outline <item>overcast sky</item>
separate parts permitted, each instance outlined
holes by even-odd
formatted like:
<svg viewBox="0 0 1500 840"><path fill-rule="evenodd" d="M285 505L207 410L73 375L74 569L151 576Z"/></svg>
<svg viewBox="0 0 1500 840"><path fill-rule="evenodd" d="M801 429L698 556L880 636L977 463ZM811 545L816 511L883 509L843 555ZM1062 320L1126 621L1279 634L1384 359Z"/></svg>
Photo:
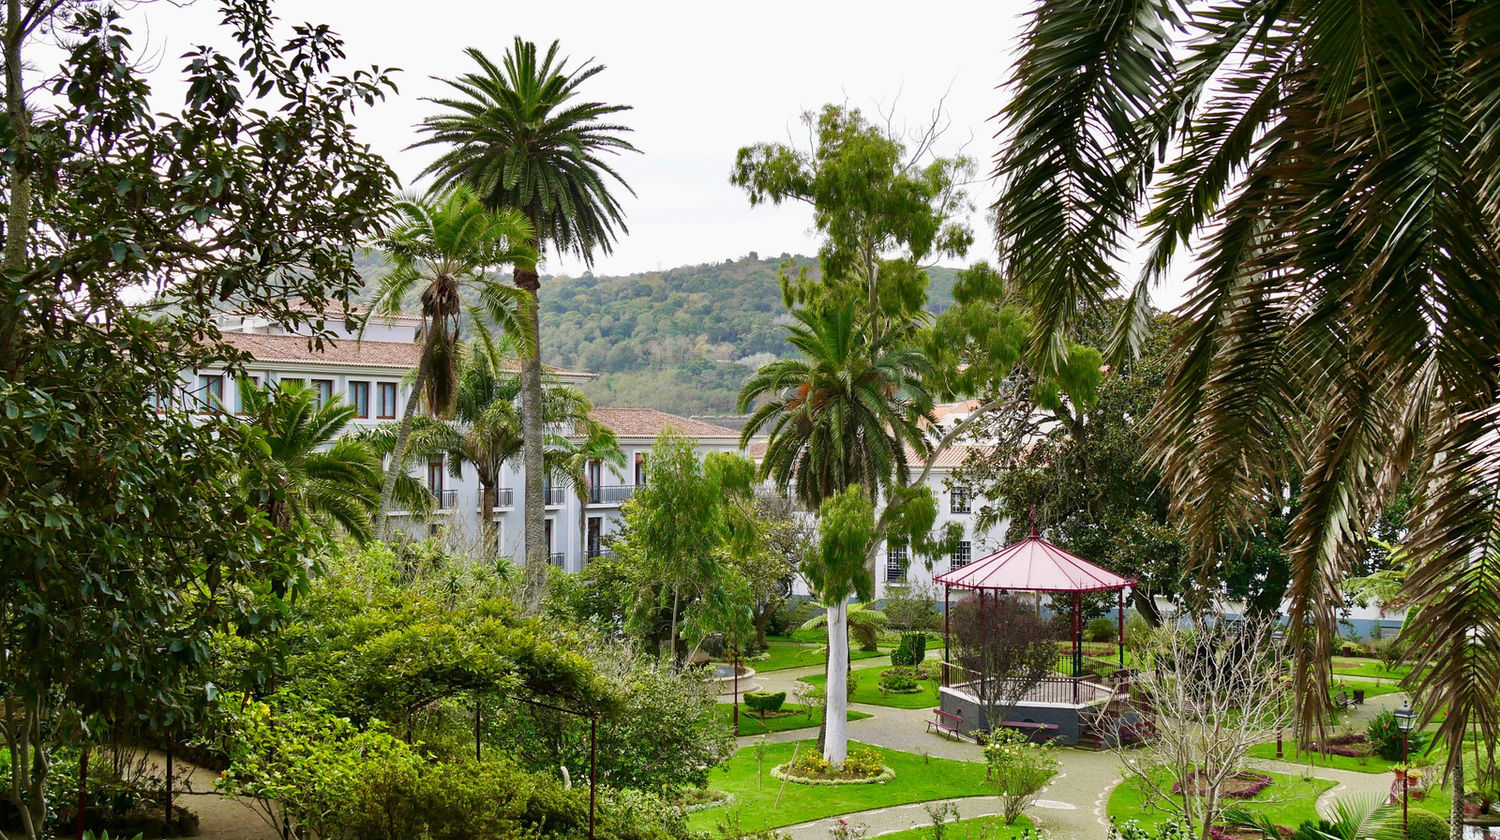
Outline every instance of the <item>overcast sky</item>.
<svg viewBox="0 0 1500 840"><path fill-rule="evenodd" d="M734 258L755 250L763 257L817 251L808 211L803 206L750 208L744 194L727 182L736 149L757 141L784 140L799 129L798 114L830 102L845 102L871 113L884 109L912 126L923 124L943 96L951 126L940 149L951 154L961 146L987 170L995 148L993 115L1003 103L1002 84L1013 60L1026 2L765 2L734 4L703 2L516 2L284 0L275 7L283 22L326 22L345 38L351 64L398 67L399 96L356 117L363 137L385 156L408 186L434 155L433 149L405 150L416 137L413 126L436 109L423 98L442 94L446 87L432 77L453 77L473 69L462 49L473 45L498 60L517 34L544 46L556 38L574 60L592 57L608 67L583 89L588 98L634 106L622 116L642 153L621 158L618 168L638 195L623 200L630 230L611 255L598 258L595 272L617 274ZM180 55L196 42L227 46L226 34L216 31L217 3L200 0L184 9L163 3L137 7L136 44L148 43L163 56L157 75L162 85L180 74ZM992 258L993 240L976 214L978 242L968 261ZM993 199L994 187L986 177L972 188L980 210ZM576 274L582 267L553 259L546 270Z"/></svg>

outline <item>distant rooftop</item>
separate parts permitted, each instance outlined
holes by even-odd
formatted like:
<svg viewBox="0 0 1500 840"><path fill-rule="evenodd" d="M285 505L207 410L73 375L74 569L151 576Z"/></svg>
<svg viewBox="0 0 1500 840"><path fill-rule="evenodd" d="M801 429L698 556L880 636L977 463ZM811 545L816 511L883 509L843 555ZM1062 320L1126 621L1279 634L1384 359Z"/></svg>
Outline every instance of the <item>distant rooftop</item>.
<svg viewBox="0 0 1500 840"><path fill-rule="evenodd" d="M226 332L222 334L222 342L251 355L257 362L285 362L357 367L386 367L405 371L416 367L420 359L421 347L416 342L358 341L351 339L324 339L321 351L313 346L309 338L301 335ZM592 373L549 367L544 367L547 375L567 379L585 379L594 377ZM519 359L505 358L500 361L507 372L517 373L520 369Z"/></svg>
<svg viewBox="0 0 1500 840"><path fill-rule="evenodd" d="M746 414L736 414L734 415L691 415L689 419L734 430L741 433L752 415Z"/></svg>
<svg viewBox="0 0 1500 840"><path fill-rule="evenodd" d="M738 441L739 434L737 430L691 418L671 414L653 409L635 408L595 408L591 413L592 418L615 433L619 437L654 438L670 428L688 437L697 438L726 438Z"/></svg>

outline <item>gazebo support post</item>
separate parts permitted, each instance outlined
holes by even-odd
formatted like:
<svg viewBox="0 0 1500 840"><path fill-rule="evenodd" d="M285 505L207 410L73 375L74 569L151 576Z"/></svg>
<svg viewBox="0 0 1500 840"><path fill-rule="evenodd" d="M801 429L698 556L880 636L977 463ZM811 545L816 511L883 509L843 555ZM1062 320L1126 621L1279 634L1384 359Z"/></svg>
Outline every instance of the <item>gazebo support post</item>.
<svg viewBox="0 0 1500 840"><path fill-rule="evenodd" d="M1073 643L1073 676L1076 684L1076 679L1082 676L1081 635L1081 593L1075 591L1072 595L1072 621Z"/></svg>
<svg viewBox="0 0 1500 840"><path fill-rule="evenodd" d="M951 654L950 627L950 599L951 585L944 583L944 647L942 665L942 685L946 687L950 686L949 673L949 658Z"/></svg>
<svg viewBox="0 0 1500 840"><path fill-rule="evenodd" d="M1124 645L1124 600L1123 596L1124 588L1117 590L1118 600L1118 611L1117 615L1118 623L1118 649L1119 663L1122 670L1126 668Z"/></svg>

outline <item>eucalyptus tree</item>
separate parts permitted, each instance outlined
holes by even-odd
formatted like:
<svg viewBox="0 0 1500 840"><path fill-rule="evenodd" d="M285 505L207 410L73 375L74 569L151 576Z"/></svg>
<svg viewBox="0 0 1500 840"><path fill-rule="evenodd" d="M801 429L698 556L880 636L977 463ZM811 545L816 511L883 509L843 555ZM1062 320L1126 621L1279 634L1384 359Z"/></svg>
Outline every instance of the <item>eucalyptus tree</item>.
<svg viewBox="0 0 1500 840"><path fill-rule="evenodd" d="M623 136L631 129L609 121L630 106L579 100L581 86L605 68L589 60L571 67L555 40L539 60L536 44L517 37L499 66L476 48L465 51L480 69L446 82L457 95L433 100L442 110L424 121L419 129L425 136L417 145L443 145L445 151L422 173L434 175L439 185L470 185L489 208L520 212L532 226L539 255L549 251L576 256L588 267L596 253L609 253L618 234L626 232L623 210L611 190L614 185L631 190L605 157L636 150ZM538 599L544 589L547 561L544 534L544 420L538 296L540 285L535 263L515 263L513 283L529 297L522 374L522 414L525 433L525 537L529 599Z"/></svg>
<svg viewBox="0 0 1500 840"><path fill-rule="evenodd" d="M381 515L389 511L393 488L405 464L405 450L418 404L424 402L429 417L451 416L457 391L459 328L464 310L462 291L467 288L478 298L479 308L522 348L534 348L532 334L525 329L534 301L487 275L488 271L510 263L534 265L537 253L528 243L533 229L517 212L495 212L486 208L472 190L460 185L434 197L407 197L395 204L401 221L380 240L391 264L377 291L374 309L379 314L400 314L410 292L418 291L422 324L417 337L423 347L398 430L379 501Z"/></svg>
<svg viewBox="0 0 1500 840"><path fill-rule="evenodd" d="M1412 563L1403 592L1424 620L1405 634L1415 657L1426 719L1446 709L1440 730L1456 773L1464 733L1476 725L1487 742L1500 735L1492 688L1500 674L1500 551L1500 367L1494 349L1500 306L1500 69L1492 59L1500 6L1474 2L1133 3L1046 0L1035 5L1001 118L1002 147L994 162L1002 193L995 207L1004 270L1036 308L1035 348L1043 363L1056 356L1079 312L1122 287L1117 265L1143 217L1145 261L1114 334L1120 352L1138 347L1145 333L1151 293L1186 247L1198 248L1173 364L1156 411L1149 458L1171 492L1174 516L1185 525L1192 571L1209 577L1225 540L1251 525L1259 491L1295 467L1303 476L1287 540L1291 565L1290 618L1299 706L1309 727L1327 719L1330 658L1346 575L1359 563L1368 526L1408 480L1415 489L1407 548Z"/></svg>

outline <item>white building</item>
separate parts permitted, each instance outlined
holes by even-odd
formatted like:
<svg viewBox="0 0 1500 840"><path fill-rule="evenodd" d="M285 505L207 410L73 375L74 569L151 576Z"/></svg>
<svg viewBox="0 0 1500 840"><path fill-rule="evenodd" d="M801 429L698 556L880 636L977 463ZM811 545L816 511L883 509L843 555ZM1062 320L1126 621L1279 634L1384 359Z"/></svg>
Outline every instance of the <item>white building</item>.
<svg viewBox="0 0 1500 840"><path fill-rule="evenodd" d="M407 377L420 359L420 347L415 340L421 321L416 316L370 317L362 338L340 315L329 314L324 320L336 337L315 348L309 341L310 330L289 331L263 318L229 313L218 320L225 342L250 356L244 371L256 385L296 382L316 389L321 400L342 400L357 408L352 426L363 427L395 422L404 410L409 391ZM549 482L545 492L548 553L554 565L578 572L589 558L602 554L604 538L618 528L621 504L646 482L645 457L663 431L670 428L697 441L699 451L738 451L738 431L649 409L612 408L594 410L593 419L614 431L626 460L623 471L606 464L590 463L587 473L591 490L582 500L567 487ZM499 551L520 561L524 558L524 506L523 467L519 457L504 466L497 485L497 504L487 514L480 509L480 487L471 465L463 463L456 479L441 457L413 470L432 492L437 503L434 513L420 521L404 511L392 512L403 530L413 535L440 534L456 547L480 549L482 515L497 523ZM236 382L222 369L185 371L175 403L190 408L214 403L230 411L241 412L243 403ZM548 367L550 381L576 386L592 378L592 374ZM572 434L572 429L554 429L558 434Z"/></svg>

